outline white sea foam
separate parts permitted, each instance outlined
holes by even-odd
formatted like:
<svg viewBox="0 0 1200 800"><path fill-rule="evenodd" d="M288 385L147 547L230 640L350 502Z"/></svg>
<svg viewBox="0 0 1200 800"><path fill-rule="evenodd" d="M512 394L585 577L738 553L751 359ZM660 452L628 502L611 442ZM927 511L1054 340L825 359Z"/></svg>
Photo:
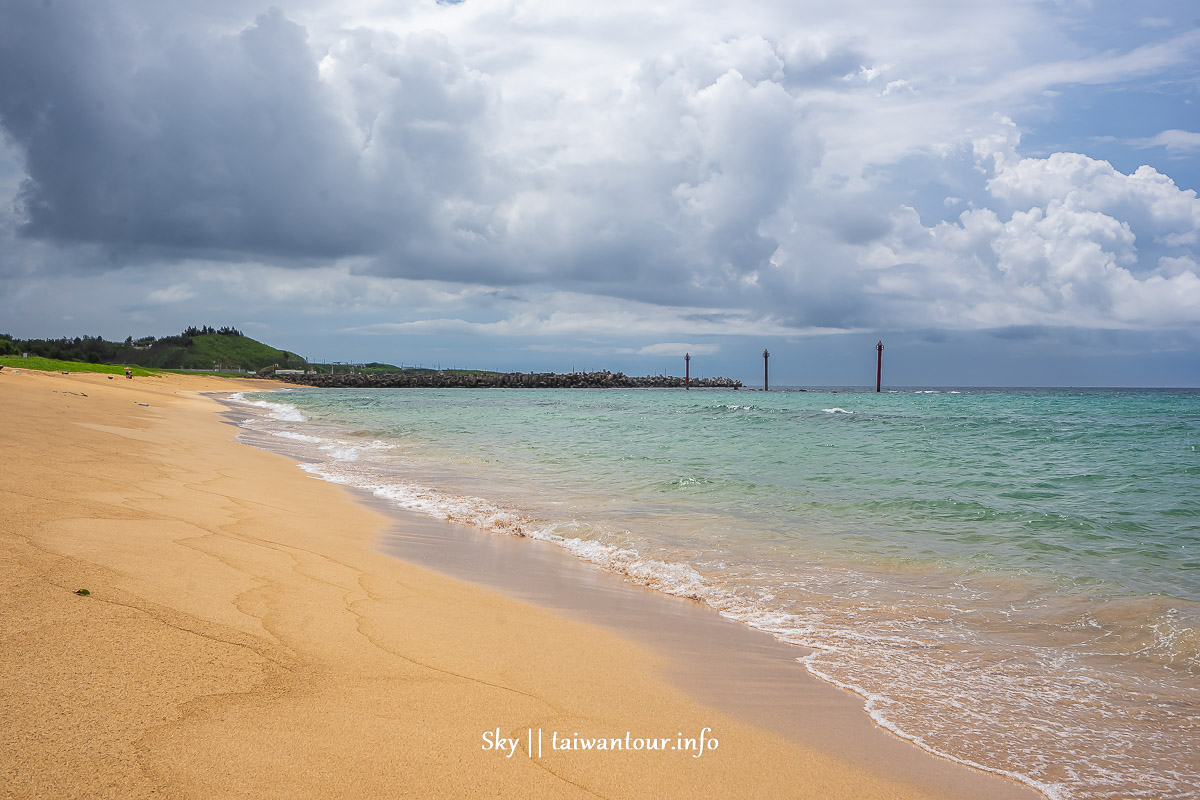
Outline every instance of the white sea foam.
<svg viewBox="0 0 1200 800"><path fill-rule="evenodd" d="M394 446L377 440L369 442L350 442L342 440L333 440L321 446L322 450L339 461L357 461L362 455L394 449Z"/></svg>
<svg viewBox="0 0 1200 800"><path fill-rule="evenodd" d="M702 575L689 565L644 558L635 549L615 546L591 539L561 535L560 530L568 530L568 526L539 523L513 510L504 508L483 498L449 493L416 483L378 477L345 463L341 464L300 464L303 470L321 479L366 490L405 509L497 533L540 539L560 546L583 560L627 577L636 582L669 594L700 600L716 599Z"/></svg>
<svg viewBox="0 0 1200 800"><path fill-rule="evenodd" d="M796 659L814 676L829 683L859 695L864 701L864 709L875 723L902 739L909 741L933 754L982 771L1005 776L1027 785L1042 793L1050 800L1067 800L1070 796L1067 792L1066 787L1038 780L1029 775L982 764L972 760L959 757L932 744L923 737L895 724L880 708L889 701L884 695L865 691L861 687L843 681L821 670L816 663L823 653L830 651L815 647L812 654Z"/></svg>
<svg viewBox="0 0 1200 800"><path fill-rule="evenodd" d="M854 412L838 407L829 408L823 409L824 413L837 414L853 414Z"/></svg>
<svg viewBox="0 0 1200 800"><path fill-rule="evenodd" d="M340 462L355 461L363 454L394 449L395 446L378 440L367 442L321 437L286 429L265 431L270 435L277 438L300 443L314 445L319 451Z"/></svg>
<svg viewBox="0 0 1200 800"><path fill-rule="evenodd" d="M270 434L279 438L302 442L319 444L327 441L321 438L287 430L281 431L271 431Z"/></svg>
<svg viewBox="0 0 1200 800"><path fill-rule="evenodd" d="M300 410L291 404L257 400L250 400L246 399L243 392L238 392L230 395L228 399L232 402L264 409L272 419L285 422L302 422L307 419Z"/></svg>

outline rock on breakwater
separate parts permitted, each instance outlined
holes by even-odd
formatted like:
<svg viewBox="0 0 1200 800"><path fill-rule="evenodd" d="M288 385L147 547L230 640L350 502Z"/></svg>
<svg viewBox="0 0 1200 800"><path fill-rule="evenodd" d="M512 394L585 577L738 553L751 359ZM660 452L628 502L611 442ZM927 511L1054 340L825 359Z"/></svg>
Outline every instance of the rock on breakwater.
<svg viewBox="0 0 1200 800"><path fill-rule="evenodd" d="M598 372L560 374L554 373L426 372L367 373L363 374L297 374L275 375L278 380L289 383L322 388L684 388L684 378L672 376L629 377L620 372L614 373L605 370ZM741 389L742 382L729 378L711 378L691 379L690 385L697 388Z"/></svg>

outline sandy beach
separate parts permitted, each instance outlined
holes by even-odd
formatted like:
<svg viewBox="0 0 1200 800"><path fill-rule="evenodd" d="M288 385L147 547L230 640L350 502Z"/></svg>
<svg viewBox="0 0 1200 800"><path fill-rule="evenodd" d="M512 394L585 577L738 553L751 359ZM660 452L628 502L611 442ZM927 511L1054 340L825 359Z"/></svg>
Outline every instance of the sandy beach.
<svg viewBox="0 0 1200 800"><path fill-rule="evenodd" d="M1038 798L1024 786L935 758L899 740L903 771L891 749L875 758L870 736L852 759L820 741L845 742L840 726L862 725L865 716L846 701L845 712L815 714L808 736L784 735L679 687L668 655L612 631L382 553L378 542L395 521L339 487L307 477L289 459L238 443L217 402L201 393L267 389L263 382L181 376L134 378L2 370L0 376L0 782L3 797L562 797ZM919 785L906 774L935 775Z"/></svg>

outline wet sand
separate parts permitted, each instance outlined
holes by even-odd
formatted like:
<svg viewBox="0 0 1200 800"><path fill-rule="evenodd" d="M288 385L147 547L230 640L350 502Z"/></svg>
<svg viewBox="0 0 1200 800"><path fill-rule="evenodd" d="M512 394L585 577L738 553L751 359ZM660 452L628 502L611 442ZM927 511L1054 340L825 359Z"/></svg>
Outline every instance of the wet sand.
<svg viewBox="0 0 1200 800"><path fill-rule="evenodd" d="M546 540L510 537L401 510L362 492L362 499L398 520L381 541L383 551L446 574L493 588L505 594L608 629L651 648L666 659L664 675L705 704L785 736L872 774L893 778L935 794L951 797L1042 797L1021 784L999 777L981 782L979 772L943 758L914 756L914 745L877 726L864 711L862 697L812 677L798 660L810 651L779 641L770 635L726 619L703 603L658 592L582 561Z"/></svg>
<svg viewBox="0 0 1200 800"><path fill-rule="evenodd" d="M632 633L587 622L597 605L554 610L378 552L396 522L339 487L308 478L287 458L239 444L207 392L267 388L259 382L179 376L110 380L104 375L4 371L0 375L0 785L10 797L512 797L1036 797L1015 784L940 761L900 742L911 766L902 770L886 756L872 769L872 744L819 747L781 727L753 723L752 702L719 697L679 670L684 645L651 647ZM706 728L717 749L568 751L551 749L552 736L652 739L682 744ZM852 717L802 705L793 715L813 713L813 742ZM952 766L967 791L916 779L931 765ZM494 730L518 744L511 758L487 746ZM542 757L529 757L530 731L543 733ZM696 662L724 660L693 641ZM631 597L621 614L643 614ZM407 519L404 530L428 529Z"/></svg>

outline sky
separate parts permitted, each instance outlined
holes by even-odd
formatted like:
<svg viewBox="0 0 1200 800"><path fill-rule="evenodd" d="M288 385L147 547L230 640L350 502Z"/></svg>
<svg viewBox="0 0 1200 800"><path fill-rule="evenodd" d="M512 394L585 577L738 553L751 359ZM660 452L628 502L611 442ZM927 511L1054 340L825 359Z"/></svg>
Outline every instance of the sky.
<svg viewBox="0 0 1200 800"><path fill-rule="evenodd" d="M164 3L160 0L5 0L0 14L0 330L19 338L164 336L190 325L226 326L315 360L531 371L599 370L681 375L686 352L694 374L762 382L762 351L769 348L772 385L864 385L875 380L876 341L884 341L884 381L893 385L1200 386L1200 9L1193 1L1013 0L1009 2L748 0L736 5L708 0L519 0Z"/></svg>

